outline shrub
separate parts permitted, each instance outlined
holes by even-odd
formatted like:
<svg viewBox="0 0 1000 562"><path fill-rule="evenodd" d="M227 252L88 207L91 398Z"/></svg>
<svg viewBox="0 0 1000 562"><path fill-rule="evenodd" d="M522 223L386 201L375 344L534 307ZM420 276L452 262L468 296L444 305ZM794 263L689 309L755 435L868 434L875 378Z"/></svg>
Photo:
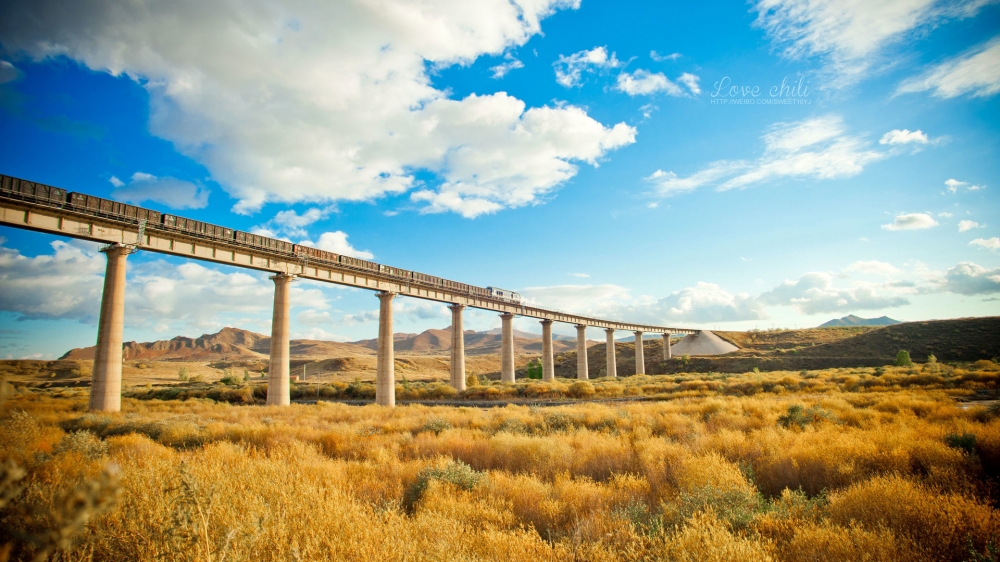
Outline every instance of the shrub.
<svg viewBox="0 0 1000 562"><path fill-rule="evenodd" d="M976 438L974 434L966 432L961 434L951 433L947 434L945 438L945 443L952 448L961 450L967 454L971 454L975 451Z"/></svg>
<svg viewBox="0 0 1000 562"><path fill-rule="evenodd" d="M786 414L779 416L778 420L779 424L786 428L793 426L797 426L801 429L808 424L831 419L833 415L828 411L823 409L818 406L814 406L808 409L804 409L802 405L790 405Z"/></svg>
<svg viewBox="0 0 1000 562"><path fill-rule="evenodd" d="M188 381L189 378L188 369L187 367L180 367L178 371L178 377L180 381Z"/></svg>
<svg viewBox="0 0 1000 562"><path fill-rule="evenodd" d="M407 490L403 498L403 506L408 513L413 513L417 504L425 493L431 480L436 480L454 485L464 490L470 490L482 483L485 479L485 475L475 470L468 465L461 461L451 461L443 467L425 468L418 473L416 480Z"/></svg>
<svg viewBox="0 0 1000 562"><path fill-rule="evenodd" d="M478 376L470 373L466 375L466 387L476 387L480 385L480 382Z"/></svg>
<svg viewBox="0 0 1000 562"><path fill-rule="evenodd" d="M543 371L541 363L537 359L533 359L532 361L527 364L526 368L527 372L526 377L529 379L534 379L541 380L543 377Z"/></svg>
<svg viewBox="0 0 1000 562"><path fill-rule="evenodd" d="M433 418L425 423L423 427L423 431L428 431L437 434L452 428L452 424L446 420L439 418Z"/></svg>
<svg viewBox="0 0 1000 562"><path fill-rule="evenodd" d="M909 352L905 350L900 350L897 354L894 365L900 367L909 367L913 366L912 360L911 360Z"/></svg>
<svg viewBox="0 0 1000 562"><path fill-rule="evenodd" d="M593 385L586 381L578 381L573 383L569 386L568 393L571 396L575 398L589 398L595 395L596 391Z"/></svg>

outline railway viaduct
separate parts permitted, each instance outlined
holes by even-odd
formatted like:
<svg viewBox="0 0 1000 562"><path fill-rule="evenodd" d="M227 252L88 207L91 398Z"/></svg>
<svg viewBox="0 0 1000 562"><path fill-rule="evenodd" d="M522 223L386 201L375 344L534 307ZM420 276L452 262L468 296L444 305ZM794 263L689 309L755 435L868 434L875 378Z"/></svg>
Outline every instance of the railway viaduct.
<svg viewBox="0 0 1000 562"><path fill-rule="evenodd" d="M325 262L314 262L274 250L206 237L117 214L59 204L9 189L0 189L0 225L103 243L102 251L107 258L89 406L92 411L119 412L121 398L126 258L138 249L268 272L275 286L267 397L267 405L289 405L290 401L289 357L290 325L289 284L298 278L373 290L380 301L376 378L376 404L392 407L395 401L392 301L397 295L447 303L452 312L451 385L460 392L465 389L465 361L462 316L465 307L496 311L502 319L501 352L501 380L512 384L515 379L512 319L516 316L535 317L541 322L543 381L554 381L552 323L559 322L574 324L577 329L577 378L588 379L585 329L592 326L605 329L607 336L607 376L616 376L614 332L629 331L636 335L636 374L644 374L642 335L646 333L661 333L664 339L664 359L671 358L670 334L696 334L698 330L637 324L572 314L457 290L440 283L399 278L387 273ZM5 186L22 180L2 176Z"/></svg>

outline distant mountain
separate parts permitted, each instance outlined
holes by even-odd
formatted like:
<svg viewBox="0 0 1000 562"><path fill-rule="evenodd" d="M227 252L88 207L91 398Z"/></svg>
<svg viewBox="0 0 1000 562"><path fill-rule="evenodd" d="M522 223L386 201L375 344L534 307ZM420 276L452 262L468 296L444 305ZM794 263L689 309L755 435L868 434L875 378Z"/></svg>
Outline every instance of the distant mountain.
<svg viewBox="0 0 1000 562"><path fill-rule="evenodd" d="M849 315L842 318L831 320L819 326L820 328L835 327L868 326L886 326L900 324L901 322L885 316L877 318L866 319L853 315Z"/></svg>
<svg viewBox="0 0 1000 562"><path fill-rule="evenodd" d="M162 340L154 342L126 342L123 347L123 358L128 360L189 361L250 360L266 359L270 350L270 337L241 329L227 327L214 334L205 334L197 338L178 336L169 340ZM373 351L351 344L313 340L290 340L290 352L293 357L334 357L346 355L372 355ZM65 360L88 360L94 358L95 346L72 349L59 358ZM397 334L397 338L401 336L412 336L412 334Z"/></svg>
<svg viewBox="0 0 1000 562"><path fill-rule="evenodd" d="M451 350L451 331L448 327L443 329L429 329L419 334L395 334L394 343L394 350L398 352L427 353L436 353ZM465 331L464 340L466 353L470 355L491 354L499 354L502 336L500 328L478 333L470 330ZM514 347L516 353L536 353L541 351L541 335L514 330ZM553 336L553 352L559 353L576 348L576 337ZM350 343L371 350L377 350L377 339L367 339Z"/></svg>

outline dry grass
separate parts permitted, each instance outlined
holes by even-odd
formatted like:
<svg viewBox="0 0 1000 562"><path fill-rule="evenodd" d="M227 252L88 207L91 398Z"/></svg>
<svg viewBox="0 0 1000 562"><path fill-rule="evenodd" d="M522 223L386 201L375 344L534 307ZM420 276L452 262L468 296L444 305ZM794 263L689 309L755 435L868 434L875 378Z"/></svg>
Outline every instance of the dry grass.
<svg viewBox="0 0 1000 562"><path fill-rule="evenodd" d="M86 391L45 392L20 388L8 400L0 417L0 457L7 460L0 484L0 541L17 560L51 552L65 560L305 560L328 559L409 560L966 560L995 551L1000 524L996 505L1000 480L1000 416L985 407L961 408L953 396L996 387L997 366L987 363L942 374L888 370L880 375L835 371L726 377L651 377L593 383L595 396L617 383L622 393L665 394L670 400L627 403L586 403L546 408L515 405L490 409L414 405L389 409L324 402L290 407L239 406L196 398L166 401L125 398L121 415L86 414Z"/></svg>

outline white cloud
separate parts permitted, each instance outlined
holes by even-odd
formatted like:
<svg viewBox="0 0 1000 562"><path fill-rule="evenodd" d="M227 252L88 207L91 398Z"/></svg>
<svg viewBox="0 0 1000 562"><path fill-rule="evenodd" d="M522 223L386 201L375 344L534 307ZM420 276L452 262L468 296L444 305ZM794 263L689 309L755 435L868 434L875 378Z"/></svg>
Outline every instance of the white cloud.
<svg viewBox="0 0 1000 562"><path fill-rule="evenodd" d="M369 310L358 313L344 315L341 320L341 323L345 325L350 326L372 322L377 322L379 319L379 310L375 309L376 310Z"/></svg>
<svg viewBox="0 0 1000 562"><path fill-rule="evenodd" d="M723 191L787 177L799 178L834 179L851 177L861 172L866 165L886 157L885 153L868 150L865 140L847 134L841 118L834 114L790 123L777 123L769 128L762 137L765 146L763 156L752 162L722 160L710 163L706 168L686 177L680 177L676 173L659 170L645 179L654 183L658 193L665 196L690 191L709 184L716 184L718 190Z"/></svg>
<svg viewBox="0 0 1000 562"><path fill-rule="evenodd" d="M863 284L848 288L838 288L834 287L832 274L824 272L805 273L797 280L786 281L774 289L759 296L759 301L765 305L790 306L804 314L814 314L828 312L841 312L853 310L874 310L902 306L910 303L904 296L879 294L879 285Z"/></svg>
<svg viewBox="0 0 1000 562"><path fill-rule="evenodd" d="M875 274L889 277L899 274L900 270L891 264L875 260L860 260L841 270L845 273L864 273Z"/></svg>
<svg viewBox="0 0 1000 562"><path fill-rule="evenodd" d="M636 129L623 123L608 128L593 120L581 109L573 106L532 108L526 111L524 103L503 93L490 96L471 96L461 103L448 100L438 102L441 106L433 110L438 126L475 140L479 150L457 149L444 156L441 163L441 174L447 181L436 190L422 189L411 194L411 201L428 204L421 211L429 213L452 211L469 218L498 211L538 203L540 198L577 173L576 161L595 165L609 151L635 142Z"/></svg>
<svg viewBox="0 0 1000 562"><path fill-rule="evenodd" d="M926 144L929 142L927 135L920 130L917 130L912 132L907 129L895 129L888 132L880 139L879 144L888 145L892 145L913 143Z"/></svg>
<svg viewBox="0 0 1000 562"><path fill-rule="evenodd" d="M974 263L963 262L948 270L945 276L944 289L953 293L965 295L974 295L1000 293L1000 268L989 270ZM997 242L996 246L1000 248L1000 241L996 238L992 239Z"/></svg>
<svg viewBox="0 0 1000 562"><path fill-rule="evenodd" d="M590 276L589 274L585 273L569 273L568 275L575 277L582 278L589 278Z"/></svg>
<svg viewBox="0 0 1000 562"><path fill-rule="evenodd" d="M588 50L580 51L569 56L561 55L553 65L555 71L557 83L565 87L573 87L583 85L583 72L591 72L620 67L623 63L617 60L614 52L609 55L606 47L602 46Z"/></svg>
<svg viewBox="0 0 1000 562"><path fill-rule="evenodd" d="M487 191L490 202L501 207L512 201L528 203L576 173L575 161L593 162L615 148L631 142L635 130L624 125L605 127L571 105L525 108L524 103L503 93L454 99L433 86L430 72L447 66L469 64L484 54L501 54L541 32L540 20L559 9L578 7L575 0L488 0L474 4L432 0L419 5L400 0L372 3L247 2L237 7L218 1L152 4L133 10L97 0L82 0L69 6L58 0L16 0L0 5L0 34L8 51L42 59L64 55L93 69L134 78L150 93L150 129L205 166L226 191L238 199L237 212L253 212L267 202L328 202L340 200L367 200L412 189L419 173L430 172L429 189L443 182L440 193ZM566 134L544 127L572 125ZM538 154L524 164L523 154Z"/></svg>
<svg viewBox="0 0 1000 562"><path fill-rule="evenodd" d="M669 60L676 60L682 56L680 52L675 52L668 55L661 55L654 50L650 51L650 58L657 62L661 62Z"/></svg>
<svg viewBox="0 0 1000 562"><path fill-rule="evenodd" d="M678 79L678 81L686 86L693 95L699 95L701 91L699 84L700 77L690 73L683 73Z"/></svg>
<svg viewBox="0 0 1000 562"><path fill-rule="evenodd" d="M977 185L973 185L967 182L961 181L954 179L949 179L944 182L948 191L952 193L956 193L963 188L967 191L977 191L982 189L986 186Z"/></svg>
<svg viewBox="0 0 1000 562"><path fill-rule="evenodd" d="M492 67L489 69L493 72L492 77L494 79L501 79L513 70L523 68L524 64L520 60L511 58L508 61Z"/></svg>
<svg viewBox="0 0 1000 562"><path fill-rule="evenodd" d="M15 81L20 78L22 74L20 70L13 66L13 64L8 61L0 60L0 84Z"/></svg>
<svg viewBox="0 0 1000 562"><path fill-rule="evenodd" d="M665 92L670 95L675 96L680 96L684 95L683 90L676 84L667 79L665 75L661 73L651 73L647 70L639 69L631 73L624 72L618 75L616 89L632 96L641 95L650 95L659 92Z"/></svg>
<svg viewBox="0 0 1000 562"><path fill-rule="evenodd" d="M173 209L199 209L207 206L209 191L190 182L170 177L159 178L150 174L137 172L132 175L130 183L126 184L113 175L110 181L115 187L111 194L112 198L125 202L139 205L146 201L150 201L163 204Z"/></svg>
<svg viewBox="0 0 1000 562"><path fill-rule="evenodd" d="M351 246L347 241L348 235L341 231L335 231L333 232L326 232L321 235L315 245L318 249L363 259L371 259L374 257L372 253L366 250L358 250Z"/></svg>
<svg viewBox="0 0 1000 562"><path fill-rule="evenodd" d="M945 218L952 218L953 214L949 212L941 212L937 214L938 217Z"/></svg>
<svg viewBox="0 0 1000 562"><path fill-rule="evenodd" d="M975 47L967 52L936 65L919 76L908 79L899 85L896 94L932 91L933 96L940 98L952 98L967 94L973 97L990 97L1000 91L1000 35L989 41Z"/></svg>
<svg viewBox="0 0 1000 562"><path fill-rule="evenodd" d="M632 301L628 289L617 285L609 284L600 285L563 285L540 287L528 287L518 291L528 303L581 314L601 314L625 305Z"/></svg>
<svg viewBox="0 0 1000 562"><path fill-rule="evenodd" d="M892 223L881 225L882 229L893 231L904 230L914 230L931 228L940 225L937 221L927 213L901 213L896 216Z"/></svg>
<svg viewBox="0 0 1000 562"><path fill-rule="evenodd" d="M16 250L0 246L0 310L13 312L20 318L31 320L64 318L86 323L96 323L103 286L103 277L106 263L104 256L96 251L96 246L92 244L71 243L58 240L50 243L54 253L49 255L41 254L34 257L23 256Z"/></svg>
<svg viewBox="0 0 1000 562"><path fill-rule="evenodd" d="M977 246L995 252L1000 251L1000 238L996 237L994 237L987 239L979 238L974 240L969 243L970 246Z"/></svg>
<svg viewBox="0 0 1000 562"><path fill-rule="evenodd" d="M889 46L900 43L922 29L950 17L973 16L985 2L981 0L960 0L948 3L935 0L901 0L874 2L865 2L838 0L760 0L755 7L759 17L754 24L764 29L787 58L800 59L809 56L818 56L827 63L828 84L835 87L846 85L859 80L877 63L882 62L882 53Z"/></svg>
<svg viewBox="0 0 1000 562"><path fill-rule="evenodd" d="M648 307L649 315L663 322L687 322L694 323L723 322L745 320L755 320L767 318L766 310L757 300L745 293L732 294L722 289L715 283L698 282L694 287L685 288L657 301Z"/></svg>
<svg viewBox="0 0 1000 562"><path fill-rule="evenodd" d="M237 271L230 273L206 267L195 262L186 262L176 265L163 260L142 261L129 257L125 312L127 329L147 328L162 332L189 333L193 330L210 331L226 326L269 318L273 300L273 284L265 274ZM87 324L96 324L101 304L106 259L92 243L54 241L51 245L54 253L28 257L0 245L0 310L12 312L19 318L33 320L58 319L72 320ZM328 300L318 283L301 281L293 284L290 296L292 306L323 310L329 307ZM267 329L265 319L258 329Z"/></svg>
<svg viewBox="0 0 1000 562"><path fill-rule="evenodd" d="M961 220L958 225L959 232L965 232L972 229L976 228L980 228L984 227L977 222L970 220Z"/></svg>
<svg viewBox="0 0 1000 562"><path fill-rule="evenodd" d="M269 222L251 228L251 232L265 236L276 237L280 234L286 237L291 236L303 238L308 236L307 227L327 217L337 209L333 206L324 208L309 208L300 215L294 210L279 211Z"/></svg>

